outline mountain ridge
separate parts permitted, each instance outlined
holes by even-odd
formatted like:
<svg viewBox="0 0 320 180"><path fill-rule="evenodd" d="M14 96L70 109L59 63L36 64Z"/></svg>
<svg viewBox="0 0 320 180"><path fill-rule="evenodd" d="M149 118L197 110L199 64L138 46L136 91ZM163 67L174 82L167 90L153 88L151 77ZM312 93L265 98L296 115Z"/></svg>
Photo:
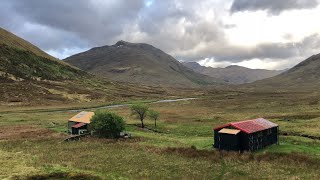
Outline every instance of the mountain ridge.
<svg viewBox="0 0 320 180"><path fill-rule="evenodd" d="M224 68L215 68L202 66L196 62L183 62L184 65L190 68L199 73L223 80L231 84L240 84L251 83L255 81L271 77L279 74L285 72L283 71L268 70L262 69L252 69L236 65L231 65Z"/></svg>
<svg viewBox="0 0 320 180"><path fill-rule="evenodd" d="M109 45L93 48L87 51L69 57L63 60L81 69L103 77L106 77L113 80L123 82L132 82L138 84L157 86L168 86L191 87L195 87L203 85L215 85L224 83L223 81L200 74L184 66L178 61L168 54L153 46L145 43L134 43L126 42L121 40L113 45Z"/></svg>

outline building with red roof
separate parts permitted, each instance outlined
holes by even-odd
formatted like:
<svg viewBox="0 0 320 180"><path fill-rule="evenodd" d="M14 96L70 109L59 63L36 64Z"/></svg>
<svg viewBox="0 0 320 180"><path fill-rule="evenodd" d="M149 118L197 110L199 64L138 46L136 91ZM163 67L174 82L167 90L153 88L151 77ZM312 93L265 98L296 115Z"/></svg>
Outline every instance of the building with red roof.
<svg viewBox="0 0 320 180"><path fill-rule="evenodd" d="M237 122L233 122L214 128L214 147L221 150L247 151L255 151L263 148L269 145L278 143L278 125L274 123L263 118L257 118L259 119L246 120Z"/></svg>

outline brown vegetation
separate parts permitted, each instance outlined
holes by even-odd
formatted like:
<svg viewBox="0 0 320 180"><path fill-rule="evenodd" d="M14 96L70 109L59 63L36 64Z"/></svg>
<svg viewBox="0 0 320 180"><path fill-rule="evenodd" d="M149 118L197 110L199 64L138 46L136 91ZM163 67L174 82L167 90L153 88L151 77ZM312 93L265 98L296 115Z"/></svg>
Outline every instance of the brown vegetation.
<svg viewBox="0 0 320 180"><path fill-rule="evenodd" d="M40 128L35 126L19 125L17 126L2 126L0 129L0 140L4 140L23 139L28 139L43 138L60 136L62 137L63 135L58 134L51 130L46 128Z"/></svg>
<svg viewBox="0 0 320 180"><path fill-rule="evenodd" d="M42 174L26 176L16 176L12 177L12 179L17 180L37 180L52 179L52 180L56 179L60 179L77 180L100 180L101 178L97 176L92 175L79 172L52 172L54 173Z"/></svg>
<svg viewBox="0 0 320 180"><path fill-rule="evenodd" d="M212 160L217 162L219 161L226 160L244 162L255 161L259 162L264 161L270 162L283 163L287 165L293 165L297 164L304 165L311 165L316 168L320 168L320 163L319 159L315 159L308 156L304 154L298 153L272 153L266 152L258 154L247 152L242 153L236 152L219 151L205 150L198 150L194 147L186 148L180 147L176 148L172 147L168 147L159 152L165 153L174 154L191 158L203 158Z"/></svg>

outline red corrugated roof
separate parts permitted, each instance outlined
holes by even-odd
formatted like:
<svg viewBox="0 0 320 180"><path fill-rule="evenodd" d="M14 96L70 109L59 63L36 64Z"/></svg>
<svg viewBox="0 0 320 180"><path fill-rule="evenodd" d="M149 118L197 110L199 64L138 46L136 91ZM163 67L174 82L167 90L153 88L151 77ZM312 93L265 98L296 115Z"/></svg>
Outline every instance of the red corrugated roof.
<svg viewBox="0 0 320 180"><path fill-rule="evenodd" d="M244 132L248 134L249 134L260 131L268 129L273 127L277 127L278 125L267 120L263 118L260 118L256 119L242 121L229 123L230 124L225 124L225 125L214 128L214 130L217 130L226 127L231 126Z"/></svg>
<svg viewBox="0 0 320 180"><path fill-rule="evenodd" d="M72 126L74 128L79 128L87 124L84 123L79 123Z"/></svg>

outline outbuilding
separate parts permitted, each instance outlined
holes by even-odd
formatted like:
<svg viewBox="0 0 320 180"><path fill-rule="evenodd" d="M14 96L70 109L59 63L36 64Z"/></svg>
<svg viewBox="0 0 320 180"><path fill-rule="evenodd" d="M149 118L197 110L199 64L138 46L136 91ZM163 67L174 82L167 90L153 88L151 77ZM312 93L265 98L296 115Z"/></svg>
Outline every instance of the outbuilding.
<svg viewBox="0 0 320 180"><path fill-rule="evenodd" d="M259 119L246 120L244 121L234 122L227 124L214 128L214 147L220 150L235 151L255 151L263 148L269 145L278 143L278 130L279 126L278 125L263 118L257 118Z"/></svg>
<svg viewBox="0 0 320 180"><path fill-rule="evenodd" d="M82 111L71 118L69 119L68 124L68 132L71 134L78 135L88 133L90 133L90 125L91 119L94 114L94 112L92 112Z"/></svg>

